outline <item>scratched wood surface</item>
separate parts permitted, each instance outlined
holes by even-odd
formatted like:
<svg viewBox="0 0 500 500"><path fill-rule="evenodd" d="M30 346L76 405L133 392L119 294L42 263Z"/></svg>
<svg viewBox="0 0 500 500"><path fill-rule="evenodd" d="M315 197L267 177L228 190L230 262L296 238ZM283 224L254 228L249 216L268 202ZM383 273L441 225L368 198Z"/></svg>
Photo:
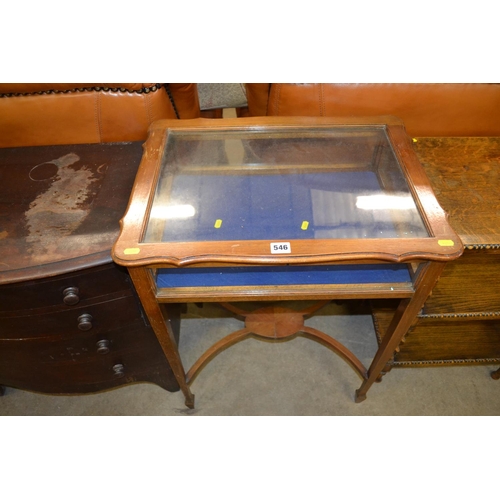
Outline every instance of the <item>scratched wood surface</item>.
<svg viewBox="0 0 500 500"><path fill-rule="evenodd" d="M142 143L124 143L15 148L0 149L0 284L72 271L90 264L111 262L110 249L119 232L119 221L125 210L142 152Z"/></svg>
<svg viewBox="0 0 500 500"><path fill-rule="evenodd" d="M461 238L465 246L474 245L500 244L500 137L470 137L456 138L439 137L435 138L419 138L413 145L419 159L429 177L437 198L441 205L450 217L450 223Z"/></svg>
<svg viewBox="0 0 500 500"><path fill-rule="evenodd" d="M119 232L119 220L125 210L142 152L142 143L105 144L0 149L0 385L49 393L88 393L143 381L152 382L171 392L179 389L151 327L147 324L127 272L112 263L110 253L111 247ZM66 291L71 289L78 300L70 303L64 301Z"/></svg>

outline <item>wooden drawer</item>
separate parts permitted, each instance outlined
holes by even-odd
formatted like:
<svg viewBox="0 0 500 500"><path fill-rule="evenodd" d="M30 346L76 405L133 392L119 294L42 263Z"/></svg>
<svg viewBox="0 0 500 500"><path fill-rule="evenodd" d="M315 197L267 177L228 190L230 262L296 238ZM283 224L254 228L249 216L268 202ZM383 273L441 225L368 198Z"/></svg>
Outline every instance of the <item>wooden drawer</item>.
<svg viewBox="0 0 500 500"><path fill-rule="evenodd" d="M495 362L500 359L500 317L495 320L485 317L481 319L447 319L421 318L406 336L406 340L394 358L397 363L418 361L422 362L431 361L459 362L464 361L474 361Z"/></svg>
<svg viewBox="0 0 500 500"><path fill-rule="evenodd" d="M500 287L498 283L498 276L500 272L500 249L486 249L474 250L466 249L463 255L457 260L447 264L439 281L433 290L424 307L425 314L466 313L472 312L500 311Z"/></svg>
<svg viewBox="0 0 500 500"><path fill-rule="evenodd" d="M31 309L55 308L66 309L92 301L104 296L121 292L129 292L131 288L131 282L127 271L113 264L56 277L11 284L0 286L0 312L9 311L26 311L22 314L31 314Z"/></svg>
<svg viewBox="0 0 500 500"><path fill-rule="evenodd" d="M5 385L18 388L58 394L92 392L133 382L144 381L155 383L170 391L179 390L174 377L151 328L145 326L141 319L137 319L118 331L87 335L83 334L67 339L56 338L45 339L31 338L19 340L0 340L0 382Z"/></svg>
<svg viewBox="0 0 500 500"><path fill-rule="evenodd" d="M496 363L500 362L500 314L488 313L473 314L466 315L430 316L418 317L415 323L409 330L394 356L393 366L418 366L446 364L463 364ZM372 309L378 342L383 338L396 307L389 307L381 301L377 301Z"/></svg>
<svg viewBox="0 0 500 500"><path fill-rule="evenodd" d="M131 322L139 318L143 322L142 313L135 296L127 296L92 305L82 305L40 314L26 315L24 310L19 314L15 311L11 313L3 313L0 317L0 339L59 338L71 338L85 334L97 334L125 327Z"/></svg>

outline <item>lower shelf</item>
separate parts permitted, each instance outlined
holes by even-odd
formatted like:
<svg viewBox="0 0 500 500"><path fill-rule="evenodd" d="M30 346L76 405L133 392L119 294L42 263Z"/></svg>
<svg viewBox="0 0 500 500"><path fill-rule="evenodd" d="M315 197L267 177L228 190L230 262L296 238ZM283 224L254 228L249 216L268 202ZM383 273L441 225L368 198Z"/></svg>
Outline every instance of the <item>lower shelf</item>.
<svg viewBox="0 0 500 500"><path fill-rule="evenodd" d="M412 280L406 264L362 264L358 265L326 265L304 266L257 266L235 267L214 267L158 269L156 279L158 288L245 286L271 286L316 285L359 284L382 283L402 283L411 284Z"/></svg>

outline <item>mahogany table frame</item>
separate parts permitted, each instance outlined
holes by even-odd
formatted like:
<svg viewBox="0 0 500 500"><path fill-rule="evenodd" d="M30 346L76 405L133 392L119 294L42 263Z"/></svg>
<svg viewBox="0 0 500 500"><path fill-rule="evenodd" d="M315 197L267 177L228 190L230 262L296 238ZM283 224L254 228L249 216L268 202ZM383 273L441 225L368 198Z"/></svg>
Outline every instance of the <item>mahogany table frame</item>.
<svg viewBox="0 0 500 500"><path fill-rule="evenodd" d="M144 308L183 393L187 407L194 408L194 397L189 386L201 368L220 351L251 334L274 338L282 338L300 332L327 345L347 360L363 380L356 394L356 402L363 401L371 385L380 378L383 369L412 323L438 280L447 261L457 258L463 253L462 243L447 221L447 216L437 202L427 177L414 152L400 120L393 117L363 118L288 118L263 117L246 119L158 121L151 126L127 211L121 222L121 233L113 248L112 255L115 262L128 268ZM269 241L143 243L143 237L159 174L162 156L169 130L220 130L284 129L296 132L304 127L384 127L430 236L425 238L398 238L315 240L294 240L294 254L269 255ZM154 272L156 268L197 266L359 264L408 263L412 272L412 286L397 284L378 284L287 287L259 287L251 290L238 287L209 287L165 292L156 288ZM399 298L400 302L389 329L367 370L350 351L327 335L304 326L302 320L331 299ZM204 302L221 302L228 309L246 320L245 328L231 334L207 350L187 373L184 368L173 331L175 315L169 315L169 303ZM251 314L236 308L231 302L293 300L323 300L311 309L297 312L269 306Z"/></svg>

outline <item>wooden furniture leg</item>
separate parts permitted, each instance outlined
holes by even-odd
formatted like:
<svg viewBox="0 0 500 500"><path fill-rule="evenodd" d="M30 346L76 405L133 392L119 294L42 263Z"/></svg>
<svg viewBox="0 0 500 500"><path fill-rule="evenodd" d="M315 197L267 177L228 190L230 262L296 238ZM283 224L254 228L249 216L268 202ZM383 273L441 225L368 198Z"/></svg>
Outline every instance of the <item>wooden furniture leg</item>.
<svg viewBox="0 0 500 500"><path fill-rule="evenodd" d="M5 387L0 385L0 397L4 395L5 393Z"/></svg>
<svg viewBox="0 0 500 500"><path fill-rule="evenodd" d="M369 368L367 378L356 392L355 397L355 402L361 402L365 400L367 392L373 383L377 381L385 367L411 325L416 316L423 306L428 296L437 282L441 274L445 264L440 262L428 262L420 265L419 273L415 281L415 292L412 298L408 299L402 299L385 336Z"/></svg>
<svg viewBox="0 0 500 500"><path fill-rule="evenodd" d="M495 380L499 380L500 378L500 368L495 371L491 373L491 377Z"/></svg>
<svg viewBox="0 0 500 500"><path fill-rule="evenodd" d="M156 335L164 353L171 367L175 377L185 397L185 403L187 407L194 408L194 395L192 394L186 381L186 375L179 352L178 347L168 313L164 315L160 306L156 299L155 292L156 287L150 272L147 268L138 268L130 267L129 272L152 327ZM167 306L163 310L168 311Z"/></svg>

